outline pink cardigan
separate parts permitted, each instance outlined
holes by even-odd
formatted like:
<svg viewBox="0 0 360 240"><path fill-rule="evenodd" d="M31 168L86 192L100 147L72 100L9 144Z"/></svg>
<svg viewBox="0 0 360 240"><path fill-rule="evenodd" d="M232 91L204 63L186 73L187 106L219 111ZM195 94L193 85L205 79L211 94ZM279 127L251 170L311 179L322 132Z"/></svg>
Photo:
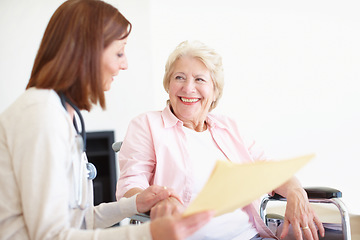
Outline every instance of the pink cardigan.
<svg viewBox="0 0 360 240"><path fill-rule="evenodd" d="M181 196L185 206L189 204L192 193L191 187L193 183L192 166L186 147L186 138L182 128L183 124L171 111L168 105L163 111L154 111L145 113L133 119L130 124L122 146L119 153L119 157L120 177L117 184L117 199L121 198L127 191L133 188L142 188L144 189L153 184L171 187ZM263 151L258 151L254 143L250 144L246 144L239 132L236 123L230 118L209 113L206 120L211 134L218 147L230 161L241 163L245 163L266 160ZM258 213L259 205L259 201L255 201L244 208L256 228L262 237L275 237L262 221Z"/></svg>

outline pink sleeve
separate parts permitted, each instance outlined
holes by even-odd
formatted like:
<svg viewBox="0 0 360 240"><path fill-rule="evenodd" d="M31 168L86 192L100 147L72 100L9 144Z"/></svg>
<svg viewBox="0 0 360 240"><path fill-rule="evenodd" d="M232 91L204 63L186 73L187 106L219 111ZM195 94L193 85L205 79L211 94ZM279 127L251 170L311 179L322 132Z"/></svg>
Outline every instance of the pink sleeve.
<svg viewBox="0 0 360 240"><path fill-rule="evenodd" d="M139 188L146 189L150 185L153 178L156 162L152 138L148 120L144 114L131 121L124 140L118 155L118 157L120 172L119 178L117 183L116 198L119 199L129 190L133 188Z"/></svg>

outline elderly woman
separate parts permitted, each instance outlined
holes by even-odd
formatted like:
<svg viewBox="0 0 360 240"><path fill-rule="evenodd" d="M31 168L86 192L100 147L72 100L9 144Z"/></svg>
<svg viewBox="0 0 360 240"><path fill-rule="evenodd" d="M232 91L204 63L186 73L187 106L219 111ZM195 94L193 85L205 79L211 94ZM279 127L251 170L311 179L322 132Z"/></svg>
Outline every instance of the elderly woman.
<svg viewBox="0 0 360 240"><path fill-rule="evenodd" d="M144 113L131 121L119 155L120 175L117 187L117 198L132 196L155 184L171 187L181 196L181 202L174 198L169 198L158 203L151 211L151 218L179 213L192 201L203 187L211 172L215 163L219 159L240 163L246 163L267 160L262 152L256 149L254 142L247 143L239 133L236 123L228 117L217 115L210 113L217 105L222 94L224 82L222 63L221 57L212 49L199 42L191 42L185 41L179 45L169 57L166 65L163 85L169 96L168 104L163 111L156 111ZM253 239L276 238L259 217L258 210L258 200L241 209L215 218L204 227L195 233L190 239ZM302 239L302 232L307 239L318 239L317 228L324 235L323 226L309 205L307 195L297 180L293 178L280 187L273 191L286 197L288 201L285 217L285 222L281 238L286 237L291 223L296 239Z"/></svg>

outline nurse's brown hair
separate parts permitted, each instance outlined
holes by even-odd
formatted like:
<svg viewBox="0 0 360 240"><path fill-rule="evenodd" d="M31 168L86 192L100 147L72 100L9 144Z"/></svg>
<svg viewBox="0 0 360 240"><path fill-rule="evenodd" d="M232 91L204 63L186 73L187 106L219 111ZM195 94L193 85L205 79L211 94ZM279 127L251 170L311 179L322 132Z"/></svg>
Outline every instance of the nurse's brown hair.
<svg viewBox="0 0 360 240"><path fill-rule="evenodd" d="M46 29L36 57L29 82L26 88L34 87L42 89L54 89L57 93L61 92L66 96L81 110L90 110L92 105L99 103L104 110L106 108L101 69L101 57L104 49L114 41L126 38L131 33L131 23L115 8L109 4L99 0L68 0L61 5L55 12L51 18Z"/></svg>

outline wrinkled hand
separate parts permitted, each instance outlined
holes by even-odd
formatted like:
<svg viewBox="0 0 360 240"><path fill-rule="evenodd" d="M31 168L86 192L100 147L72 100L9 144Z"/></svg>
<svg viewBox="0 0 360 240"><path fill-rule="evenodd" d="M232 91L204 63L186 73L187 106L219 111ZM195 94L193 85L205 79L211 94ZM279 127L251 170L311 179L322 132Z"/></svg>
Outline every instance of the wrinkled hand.
<svg viewBox="0 0 360 240"><path fill-rule="evenodd" d="M287 203L284 222L283 230L280 237L282 239L288 234L289 228L290 223L293 229L294 235L297 240L303 240L302 233L304 233L305 239L310 240L318 240L319 238L316 226L318 227L321 236L324 237L325 231L321 222L314 211L310 205L306 192L301 188L297 188L291 190L288 194L287 199Z"/></svg>
<svg viewBox="0 0 360 240"><path fill-rule="evenodd" d="M136 200L137 211L140 213L143 213L148 211L160 201L161 201L170 197L170 196L177 199L181 201L179 196L171 189L165 187L154 185L152 185L137 195Z"/></svg>
<svg viewBox="0 0 360 240"><path fill-rule="evenodd" d="M215 213L214 211L208 211L204 212L196 213L186 217L181 217L181 215L177 214L170 216L162 217L151 221L150 226L151 233L153 240L164 240L162 239L171 240L181 240L186 238L191 235L207 223L208 223Z"/></svg>
<svg viewBox="0 0 360 240"><path fill-rule="evenodd" d="M151 220L161 217L165 216L169 216L179 214L181 214L185 209L184 205L179 201L179 199L172 196L168 198L158 202L151 210L150 216Z"/></svg>

